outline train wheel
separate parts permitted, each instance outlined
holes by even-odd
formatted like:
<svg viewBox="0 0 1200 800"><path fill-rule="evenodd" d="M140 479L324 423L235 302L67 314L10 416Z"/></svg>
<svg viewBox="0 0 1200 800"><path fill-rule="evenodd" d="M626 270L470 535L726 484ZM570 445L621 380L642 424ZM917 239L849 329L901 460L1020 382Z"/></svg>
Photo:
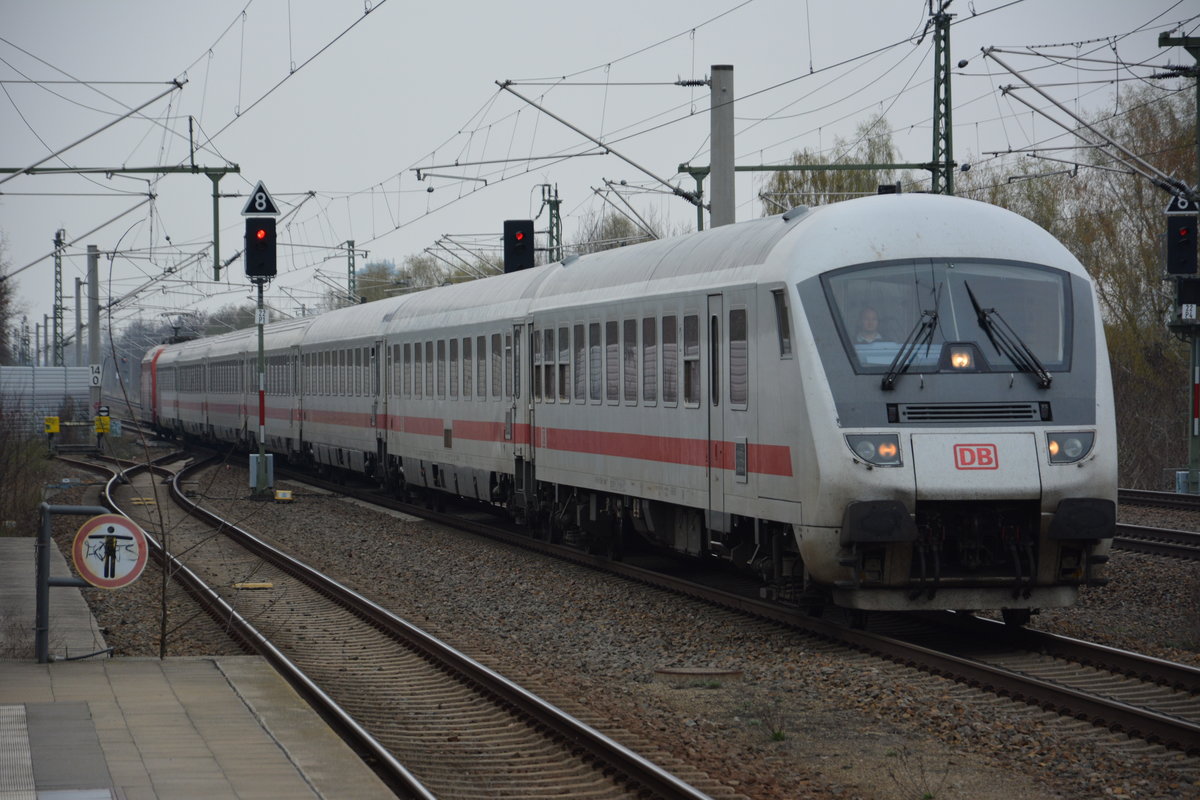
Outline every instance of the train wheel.
<svg viewBox="0 0 1200 800"><path fill-rule="evenodd" d="M613 561L622 561L624 554L624 514L615 523L611 525L605 540L605 553L607 558Z"/></svg>
<svg viewBox="0 0 1200 800"><path fill-rule="evenodd" d="M610 560L619 562L623 560L624 554L622 537L618 534L608 538L606 545L606 557Z"/></svg>
<svg viewBox="0 0 1200 800"><path fill-rule="evenodd" d="M1027 625L1031 618L1033 612L1029 609L1016 609L1006 608L1002 610L1002 617L1005 624L1014 627L1021 627Z"/></svg>

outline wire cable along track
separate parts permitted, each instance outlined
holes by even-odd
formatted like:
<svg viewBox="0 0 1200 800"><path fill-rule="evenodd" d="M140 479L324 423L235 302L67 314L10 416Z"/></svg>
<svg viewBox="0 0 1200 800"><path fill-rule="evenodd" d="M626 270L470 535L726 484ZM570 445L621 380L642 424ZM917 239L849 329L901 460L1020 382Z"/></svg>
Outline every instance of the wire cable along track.
<svg viewBox="0 0 1200 800"><path fill-rule="evenodd" d="M161 492L162 484L144 468L124 471L128 484L113 479L106 490L108 506L134 517L149 530L165 530L171 571L205 607L251 649L265 656L401 797L613 797L706 798L706 794L343 585L188 501L179 485L187 471L168 473L174 503L134 504L131 499ZM164 545L149 535L155 549Z"/></svg>

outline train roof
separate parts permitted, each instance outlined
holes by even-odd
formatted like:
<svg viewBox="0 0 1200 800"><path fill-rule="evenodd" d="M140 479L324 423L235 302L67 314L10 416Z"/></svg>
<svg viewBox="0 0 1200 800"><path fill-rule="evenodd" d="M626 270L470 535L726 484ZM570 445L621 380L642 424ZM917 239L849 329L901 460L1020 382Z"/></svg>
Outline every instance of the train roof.
<svg viewBox="0 0 1200 800"><path fill-rule="evenodd" d="M568 297L571 305L606 302L664 292L701 290L707 285L728 285L742 282L795 282L838 267L900 259L984 257L1045 264L1084 275L1083 267L1054 237L1030 221L1005 209L968 199L928 194L900 194L875 196L789 212L696 233L594 254L540 268L547 272L531 311L551 309Z"/></svg>
<svg viewBox="0 0 1200 800"><path fill-rule="evenodd" d="M347 307L324 313L315 317L309 318L310 324L305 330L304 342L362 338L365 339L381 335L384 331L384 317L390 309L394 308L404 298L390 298Z"/></svg>
<svg viewBox="0 0 1200 800"><path fill-rule="evenodd" d="M789 236L777 255L782 263L791 265L793 277L802 278L845 266L913 258L992 258L1043 264L1086 276L1086 271L1068 250L1049 233L1026 218L995 205L958 197L914 193L875 196L818 207L797 220L794 236Z"/></svg>
<svg viewBox="0 0 1200 800"><path fill-rule="evenodd" d="M843 266L913 258L991 258L1046 264L1086 277L1086 271L1061 243L1031 221L999 207L963 198L912 193L866 197L743 222L713 229L567 259L515 273L427 290L329 312L315 317L272 324L268 328L270 350L308 342L365 339L474 318L477 309L487 308L486 319L515 318L564 305L586 305L673 291L701 291L704 287L759 282L794 282ZM216 354L244 349L243 337L254 336L253 328L168 348L177 353Z"/></svg>
<svg viewBox="0 0 1200 800"><path fill-rule="evenodd" d="M306 341L323 341L330 338L364 338L402 331L409 324L424 326L434 324L451 310L460 312L487 307L488 317L524 314L536 286L544 278L543 267L516 273L430 289L337 310L315 317L305 337Z"/></svg>
<svg viewBox="0 0 1200 800"><path fill-rule="evenodd" d="M433 323L450 309L465 311L486 307L490 316L518 316L527 312L530 300L538 293L539 288L555 265L546 265L516 272L415 293L405 296L402 303L389 311L385 318L390 330L401 330L409 320L424 325Z"/></svg>
<svg viewBox="0 0 1200 800"><path fill-rule="evenodd" d="M618 292L627 298L675 288L695 290L708 283L736 283L743 272L747 281L753 280L749 268L764 263L777 245L790 231L804 212L799 212L794 216L773 216L579 257L548 266L549 274L539 290L535 309L559 304L562 295L569 295L572 303L602 302Z"/></svg>
<svg viewBox="0 0 1200 800"><path fill-rule="evenodd" d="M207 357L206 356L215 337L205 337L163 346L158 346L154 349L162 347L163 351L158 363L159 368L169 367L176 361Z"/></svg>

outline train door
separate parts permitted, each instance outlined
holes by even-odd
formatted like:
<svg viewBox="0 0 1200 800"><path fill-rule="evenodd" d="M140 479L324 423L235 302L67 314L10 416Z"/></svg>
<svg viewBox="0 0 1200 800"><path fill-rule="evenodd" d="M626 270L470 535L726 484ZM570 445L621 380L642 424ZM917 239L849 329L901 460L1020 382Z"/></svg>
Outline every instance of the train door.
<svg viewBox="0 0 1200 800"><path fill-rule="evenodd" d="M297 360L297 375L295 389L293 396L295 403L296 428L295 432L297 449L302 450L304 438L304 425L305 417L304 412L306 405L307 395L311 390L312 372L311 368L313 356L311 353L298 352Z"/></svg>
<svg viewBox="0 0 1200 800"><path fill-rule="evenodd" d="M505 368L510 371L505 383L511 386L511 404L506 416L505 439L511 444L514 461L514 488L517 508L524 512L533 508L536 491L534 472L535 431L534 422L534 400L529 382L532 374L532 338L535 334L532 318L513 324L511 339L506 338ZM529 342L523 349L522 342ZM522 359L529 359L528 364Z"/></svg>
<svg viewBox="0 0 1200 800"><path fill-rule="evenodd" d="M387 397L386 387L389 370L385 369L385 365L390 366L386 345L383 340L376 340L370 352L369 376L372 401L370 417L370 424L375 432L377 458L382 460L385 453L388 422Z"/></svg>
<svg viewBox="0 0 1200 800"><path fill-rule="evenodd" d="M201 400L199 434L206 437L213 437L213 428L210 415L210 407L209 400L212 387L210 380L209 357L206 356L200 360L199 375L200 383L199 388Z"/></svg>
<svg viewBox="0 0 1200 800"><path fill-rule="evenodd" d="M706 355L707 363L703 370L707 375L702 396L708 410L708 433L707 464L709 492L708 515L708 529L724 529L725 462L724 411L722 404L722 314L723 302L722 295L709 295L708 300Z"/></svg>
<svg viewBox="0 0 1200 800"><path fill-rule="evenodd" d="M171 402L173 416L172 417L177 427L182 428L182 418L180 414L180 397L182 393L180 387L183 380L183 369L179 366L175 366L171 369L173 380L173 390L174 396Z"/></svg>
<svg viewBox="0 0 1200 800"><path fill-rule="evenodd" d="M298 345L292 345L289 352L287 367L290 379L285 386L281 387L282 391L288 393L293 401L288 413L287 444L289 450L293 450L299 438L301 407L300 379L301 375L301 360L300 349Z"/></svg>
<svg viewBox="0 0 1200 800"><path fill-rule="evenodd" d="M249 442L249 432L252 426L256 426L257 420L257 379L251 375L249 356L245 356L239 363L240 377L239 389L240 393L239 411L240 421L240 439L244 442Z"/></svg>

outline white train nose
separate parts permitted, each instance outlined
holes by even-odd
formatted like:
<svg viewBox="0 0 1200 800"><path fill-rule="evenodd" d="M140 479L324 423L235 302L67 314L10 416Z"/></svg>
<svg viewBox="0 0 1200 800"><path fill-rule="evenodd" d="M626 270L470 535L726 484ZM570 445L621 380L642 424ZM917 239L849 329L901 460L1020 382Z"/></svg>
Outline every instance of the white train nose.
<svg viewBox="0 0 1200 800"><path fill-rule="evenodd" d="M930 433L912 434L912 456L918 500L1038 499L1042 491L1039 460L1035 435L1030 432L1017 433L948 434Z"/></svg>

